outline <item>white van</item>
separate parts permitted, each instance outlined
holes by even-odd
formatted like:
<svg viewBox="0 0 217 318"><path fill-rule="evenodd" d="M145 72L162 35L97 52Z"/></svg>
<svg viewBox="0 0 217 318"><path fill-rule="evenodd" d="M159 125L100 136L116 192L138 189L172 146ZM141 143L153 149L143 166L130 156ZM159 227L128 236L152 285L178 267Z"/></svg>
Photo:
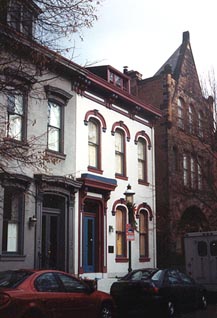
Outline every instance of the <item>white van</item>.
<svg viewBox="0 0 217 318"><path fill-rule="evenodd" d="M203 284L207 289L209 291L217 291L217 231L213 231L209 232L197 232L187 233L184 237L185 254L185 258L186 272L191 276L199 283Z"/></svg>

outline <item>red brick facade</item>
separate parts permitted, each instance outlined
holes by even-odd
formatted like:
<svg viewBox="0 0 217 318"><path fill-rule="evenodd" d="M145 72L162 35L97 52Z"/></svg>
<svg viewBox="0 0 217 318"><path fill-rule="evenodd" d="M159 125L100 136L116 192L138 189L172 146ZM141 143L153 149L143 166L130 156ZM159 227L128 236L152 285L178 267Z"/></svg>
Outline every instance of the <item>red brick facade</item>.
<svg viewBox="0 0 217 318"><path fill-rule="evenodd" d="M217 223L215 219L215 207L216 195L213 189L214 181L214 165L215 161L213 147L213 99L203 97L191 48L188 32L184 32L182 44L154 76L150 78L142 80L140 74L132 71L128 72L132 79L132 92L144 101L160 108L164 116L157 122L155 143L156 151L156 200L158 256L158 266L184 265L183 235L187 232L217 229Z"/></svg>

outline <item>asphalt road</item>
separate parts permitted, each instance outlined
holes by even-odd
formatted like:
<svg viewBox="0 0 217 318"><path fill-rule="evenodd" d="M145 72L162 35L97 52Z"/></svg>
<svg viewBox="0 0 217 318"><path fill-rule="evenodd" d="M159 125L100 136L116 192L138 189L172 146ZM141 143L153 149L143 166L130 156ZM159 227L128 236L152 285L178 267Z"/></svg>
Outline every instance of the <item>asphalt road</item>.
<svg viewBox="0 0 217 318"><path fill-rule="evenodd" d="M187 314L183 314L182 317L183 318L217 318L217 304L209 304L207 310L200 310L192 312Z"/></svg>
<svg viewBox="0 0 217 318"><path fill-rule="evenodd" d="M183 314L178 318L217 318L217 301L216 304L209 304L206 310L199 310L191 312L184 314ZM135 313L136 314L130 315L130 318L145 318L143 317L150 318L155 318L155 317L148 315L142 315L142 316ZM127 317L122 317L118 316L117 318L125 318Z"/></svg>

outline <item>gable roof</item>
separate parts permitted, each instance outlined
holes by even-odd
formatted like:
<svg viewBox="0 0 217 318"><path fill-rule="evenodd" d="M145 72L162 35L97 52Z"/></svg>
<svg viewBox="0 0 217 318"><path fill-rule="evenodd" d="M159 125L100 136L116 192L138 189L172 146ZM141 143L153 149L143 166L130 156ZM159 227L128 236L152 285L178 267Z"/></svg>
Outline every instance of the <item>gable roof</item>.
<svg viewBox="0 0 217 318"><path fill-rule="evenodd" d="M187 32L183 32L183 39L182 43L170 57L160 68L155 74L154 76L160 75L161 73L165 71L166 67L168 69L170 69L170 71L173 75L175 79L178 79L179 75L180 75L181 67L185 54L187 49L190 49L192 57L193 62L194 60L193 55L191 49L190 40L190 36L189 31L185 31Z"/></svg>

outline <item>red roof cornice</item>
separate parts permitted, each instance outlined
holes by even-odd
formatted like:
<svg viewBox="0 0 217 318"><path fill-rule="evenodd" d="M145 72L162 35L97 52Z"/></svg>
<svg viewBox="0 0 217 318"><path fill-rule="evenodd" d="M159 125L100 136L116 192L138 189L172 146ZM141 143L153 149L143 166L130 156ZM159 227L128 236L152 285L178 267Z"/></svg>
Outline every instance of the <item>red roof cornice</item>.
<svg viewBox="0 0 217 318"><path fill-rule="evenodd" d="M87 89L91 92L101 92L101 94L109 96L115 94L116 98L127 104L129 106L134 108L138 107L151 117L161 117L161 111L157 108L149 104L143 103L142 101L125 91L108 82L102 78L94 74L85 68L81 66L40 44L35 41L30 40L26 37L18 32L0 23L0 42L6 40L8 39L10 48L12 39L16 45L16 49L19 54L26 55L27 58L31 56L34 64L34 53L38 58L39 68L42 60L49 69L49 67L54 71L58 72L73 81L74 79L78 83L79 81L83 82L79 91ZM42 57L40 61L39 57Z"/></svg>

